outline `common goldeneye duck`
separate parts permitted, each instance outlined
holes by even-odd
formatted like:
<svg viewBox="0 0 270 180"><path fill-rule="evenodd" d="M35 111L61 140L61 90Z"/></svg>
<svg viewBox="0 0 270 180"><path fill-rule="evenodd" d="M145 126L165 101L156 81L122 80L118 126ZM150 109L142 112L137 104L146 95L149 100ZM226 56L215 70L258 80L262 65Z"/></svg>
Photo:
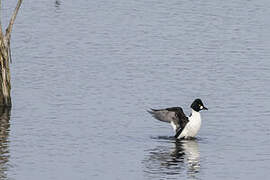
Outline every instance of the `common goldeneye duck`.
<svg viewBox="0 0 270 180"><path fill-rule="evenodd" d="M189 117L187 117L184 113L182 108L180 107L174 107L163 109L152 109L148 111L155 118L161 121L165 122L170 123L174 130L175 134L175 138L181 139L185 139L192 138L196 136L201 126L201 118L200 111L203 110L208 110L208 108L206 108L201 100L202 99L195 99L191 105L191 113Z"/></svg>

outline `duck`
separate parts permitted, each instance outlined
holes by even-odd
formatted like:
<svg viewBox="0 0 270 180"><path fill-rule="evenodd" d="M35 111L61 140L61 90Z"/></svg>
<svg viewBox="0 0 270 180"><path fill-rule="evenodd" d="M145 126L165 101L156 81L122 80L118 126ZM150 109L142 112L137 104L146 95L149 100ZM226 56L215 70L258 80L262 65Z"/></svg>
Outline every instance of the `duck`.
<svg viewBox="0 0 270 180"><path fill-rule="evenodd" d="M190 139L195 138L195 137L200 129L202 121L200 111L204 110L208 110L208 108L204 106L204 105L201 99L198 98L194 100L190 106L191 110L191 114L188 116L186 116L181 107L173 107L161 109L153 109L147 110L154 118L163 122L170 123L173 129L175 134L174 137L178 139Z"/></svg>

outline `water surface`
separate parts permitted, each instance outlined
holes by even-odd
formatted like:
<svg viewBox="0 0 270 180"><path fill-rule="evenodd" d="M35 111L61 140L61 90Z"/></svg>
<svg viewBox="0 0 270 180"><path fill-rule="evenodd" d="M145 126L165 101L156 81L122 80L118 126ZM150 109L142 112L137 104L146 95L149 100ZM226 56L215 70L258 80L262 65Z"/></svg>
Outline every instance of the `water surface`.
<svg viewBox="0 0 270 180"><path fill-rule="evenodd" d="M270 60L269 16L270 2L265 0L253 1L244 0L236 1L217 1L213 0L199 1L163 1L159 0L145 1L102 0L98 1L79 0L75 2L70 0L38 0L34 1L24 1L15 23L11 41L13 65L11 63L13 109L2 111L0 131L0 179L7 179L178 179L254 179L267 177L270 166L270 120L270 83ZM201 129L196 140L179 142L172 138L173 133L169 125L154 120L145 110L150 107L159 108L174 106L182 106L186 114L190 113L189 105L198 96L210 110L202 113L203 120ZM4 3L3 17L5 25L16 2L11 0Z"/></svg>

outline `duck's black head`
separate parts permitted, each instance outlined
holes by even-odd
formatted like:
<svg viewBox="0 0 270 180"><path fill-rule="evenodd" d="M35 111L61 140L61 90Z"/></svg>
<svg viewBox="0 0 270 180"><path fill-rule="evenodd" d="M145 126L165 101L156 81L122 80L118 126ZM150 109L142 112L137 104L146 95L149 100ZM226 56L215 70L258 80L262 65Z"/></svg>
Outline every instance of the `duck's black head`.
<svg viewBox="0 0 270 180"><path fill-rule="evenodd" d="M195 111L199 112L199 111L203 110L207 110L209 109L205 107L202 102L201 99L195 99L191 105L190 107Z"/></svg>

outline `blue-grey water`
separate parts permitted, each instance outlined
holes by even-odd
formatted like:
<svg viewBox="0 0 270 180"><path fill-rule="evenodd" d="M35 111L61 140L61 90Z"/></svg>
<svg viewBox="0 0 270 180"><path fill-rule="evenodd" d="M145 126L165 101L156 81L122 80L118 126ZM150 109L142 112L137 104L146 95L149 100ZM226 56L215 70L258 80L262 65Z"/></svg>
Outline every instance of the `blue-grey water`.
<svg viewBox="0 0 270 180"><path fill-rule="evenodd" d="M34 0L24 0L14 26L11 45L13 62L11 65L13 106L10 112L6 109L1 110L0 145L0 179L23 180L56 180L119 179L165 179L266 179L270 168L270 54L270 0L228 0L224 1L214 0L197 1L193 0L91 0ZM145 111L149 108L161 108L173 106L182 106L186 114L190 113L190 104L198 96L210 110L202 113L203 123L196 140L178 142L173 137L173 131L169 125L155 120ZM2 1L3 9L2 14L3 26L6 26L17 0Z"/></svg>

